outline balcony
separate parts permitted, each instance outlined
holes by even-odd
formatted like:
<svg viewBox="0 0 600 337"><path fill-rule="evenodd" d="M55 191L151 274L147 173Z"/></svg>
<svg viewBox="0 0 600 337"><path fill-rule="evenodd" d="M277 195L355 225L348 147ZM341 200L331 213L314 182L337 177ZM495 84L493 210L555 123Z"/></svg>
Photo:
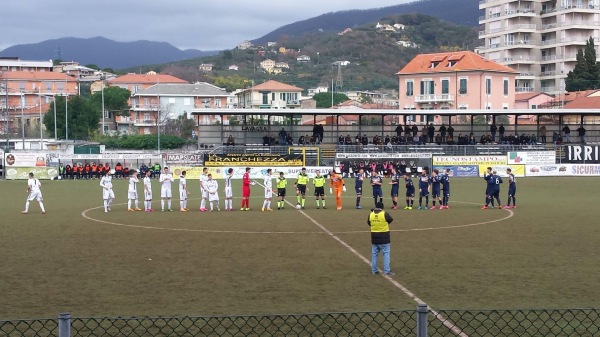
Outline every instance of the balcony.
<svg viewBox="0 0 600 337"><path fill-rule="evenodd" d="M558 55L546 55L541 57L541 61L553 61L557 59Z"/></svg>
<svg viewBox="0 0 600 337"><path fill-rule="evenodd" d="M555 86L548 86L546 87L541 87L541 91L544 92L554 92L556 88Z"/></svg>
<svg viewBox="0 0 600 337"><path fill-rule="evenodd" d="M555 76L556 74L556 72L554 71L543 71L545 72L540 72L540 77Z"/></svg>
<svg viewBox="0 0 600 337"><path fill-rule="evenodd" d="M427 103L446 102L451 102L455 101L453 95L448 94L436 95L430 94L432 95L417 95L415 98L415 102L418 103Z"/></svg>
<svg viewBox="0 0 600 337"><path fill-rule="evenodd" d="M134 111L156 111L159 109L159 105L157 104L134 104L132 107Z"/></svg>
<svg viewBox="0 0 600 337"><path fill-rule="evenodd" d="M519 93L534 92L534 88L532 87L516 87L515 90L518 94Z"/></svg>
<svg viewBox="0 0 600 337"><path fill-rule="evenodd" d="M156 124L156 120L152 119L136 119L133 124L136 126L155 126Z"/></svg>

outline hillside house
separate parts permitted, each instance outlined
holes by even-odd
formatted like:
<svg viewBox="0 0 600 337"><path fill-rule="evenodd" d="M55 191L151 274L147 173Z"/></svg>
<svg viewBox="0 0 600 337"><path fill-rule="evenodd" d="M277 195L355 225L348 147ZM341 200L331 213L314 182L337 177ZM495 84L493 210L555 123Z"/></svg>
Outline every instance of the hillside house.
<svg viewBox="0 0 600 337"><path fill-rule="evenodd" d="M213 69L214 65L211 63L204 64L204 63L199 66L199 70L202 72L211 72Z"/></svg>
<svg viewBox="0 0 600 337"><path fill-rule="evenodd" d="M304 89L272 80L262 83L241 91L236 94L239 108L248 109L292 109L300 107L300 97L303 90Z"/></svg>
<svg viewBox="0 0 600 337"><path fill-rule="evenodd" d="M239 66L235 64L233 64L229 66L228 69L228 70L237 71L239 70Z"/></svg>
<svg viewBox="0 0 600 337"><path fill-rule="evenodd" d="M275 65L276 63L274 60L268 59L261 62L260 63L260 67L266 71L269 72L271 72L274 67L275 69Z"/></svg>
<svg viewBox="0 0 600 337"><path fill-rule="evenodd" d="M237 46L237 49L242 50L244 50L249 49L253 47L253 44L249 41L245 40L247 41L244 41Z"/></svg>
<svg viewBox="0 0 600 337"><path fill-rule="evenodd" d="M310 62L311 59L310 56L306 55L301 55L296 58L297 60L297 62Z"/></svg>

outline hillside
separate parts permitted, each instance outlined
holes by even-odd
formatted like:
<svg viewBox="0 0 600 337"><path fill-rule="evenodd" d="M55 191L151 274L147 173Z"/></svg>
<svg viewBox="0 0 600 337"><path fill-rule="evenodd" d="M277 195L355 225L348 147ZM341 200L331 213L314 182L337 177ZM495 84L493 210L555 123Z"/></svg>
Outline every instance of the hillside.
<svg viewBox="0 0 600 337"><path fill-rule="evenodd" d="M383 17L391 15L417 13L427 13L427 14L455 24L466 25L474 27L478 25L478 17L482 14L478 8L479 0L418 0L410 3L387 7L365 10L348 10L329 13L305 20L300 21L283 26L251 42L258 44L265 44L269 41L278 41L283 37L299 37L303 35L319 32L335 32L340 31L346 28L353 28L364 25L371 22L375 22Z"/></svg>
<svg viewBox="0 0 600 337"><path fill-rule="evenodd" d="M218 55L141 68L142 71L153 70L165 72L190 81L206 81L226 87L230 90L248 85L252 81L260 83L268 79L273 79L307 89L321 85L329 86L337 76L339 68L332 63L346 60L350 63L340 67L343 80L343 90L397 89L396 73L417 54L453 50L471 50L478 45L478 36L474 27L456 25L420 13L388 16L340 35L336 33L318 33L308 34L301 37L280 39L276 47L258 46L244 50L224 50ZM267 59L288 64L289 68L281 68L282 74L272 74L260 68L260 63ZM394 32L375 28L377 23L404 25L404 29L399 29ZM204 63L214 64L211 72L200 72L199 65ZM297 62L297 56L304 55L311 57L309 62ZM238 71L227 69L234 64L238 66ZM403 41L408 47L398 45L398 41ZM280 52L279 47L285 47L285 52Z"/></svg>
<svg viewBox="0 0 600 337"><path fill-rule="evenodd" d="M165 42L142 41L126 42L118 42L101 37L87 38L66 38L47 40L40 43L16 45L0 51L0 56L8 57L12 56L24 59L37 60L62 59L66 61L74 60L82 64L95 64L102 68L121 69L140 65L170 62L213 54L217 52L205 52L198 50L181 50ZM57 54L60 49L60 56Z"/></svg>

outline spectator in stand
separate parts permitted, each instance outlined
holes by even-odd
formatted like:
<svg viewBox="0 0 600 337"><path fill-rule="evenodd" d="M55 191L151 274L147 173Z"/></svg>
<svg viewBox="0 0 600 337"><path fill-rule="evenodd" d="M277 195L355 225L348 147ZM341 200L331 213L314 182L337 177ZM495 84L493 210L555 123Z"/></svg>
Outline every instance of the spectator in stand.
<svg viewBox="0 0 600 337"><path fill-rule="evenodd" d="M412 139L414 145L420 145L421 143L421 139L416 133L413 137L413 141Z"/></svg>
<svg viewBox="0 0 600 337"><path fill-rule="evenodd" d="M496 141L496 137L497 127L493 121L490 127L491 138L490 138L492 143Z"/></svg>
<svg viewBox="0 0 600 337"><path fill-rule="evenodd" d="M268 134L265 134L263 138L263 144L261 145L268 146L270 145L270 136L269 138Z"/></svg>
<svg viewBox="0 0 600 337"><path fill-rule="evenodd" d="M313 127L312 133L312 137L316 140L319 138L319 125L317 124L316 123Z"/></svg>
<svg viewBox="0 0 600 337"><path fill-rule="evenodd" d="M547 141L546 136L547 130L545 126L546 125L542 125L539 130L539 134L541 138L541 141L544 145Z"/></svg>
<svg viewBox="0 0 600 337"><path fill-rule="evenodd" d="M391 138L387 135L385 135L384 142L382 142L386 145L391 142Z"/></svg>
<svg viewBox="0 0 600 337"><path fill-rule="evenodd" d="M583 125L582 123L579 128L576 130L578 133L579 139L581 144L585 144L585 138L586 130Z"/></svg>
<svg viewBox="0 0 600 337"><path fill-rule="evenodd" d="M234 146L235 144L235 143L234 139L232 135L230 135L227 140L227 146Z"/></svg>
<svg viewBox="0 0 600 337"><path fill-rule="evenodd" d="M439 132L435 137L435 142L437 145L441 145L442 143L442 137Z"/></svg>
<svg viewBox="0 0 600 337"><path fill-rule="evenodd" d="M286 138L286 144L289 146L293 145L293 139L291 135L292 134L288 134Z"/></svg>
<svg viewBox="0 0 600 337"><path fill-rule="evenodd" d="M453 138L454 136L454 128L450 125L447 130L449 136Z"/></svg>
<svg viewBox="0 0 600 337"><path fill-rule="evenodd" d="M538 142L537 136L535 134L531 134L530 138L530 142L528 142L532 145L536 145Z"/></svg>
<svg viewBox="0 0 600 337"><path fill-rule="evenodd" d="M498 130L499 136L499 143L502 143L504 140L505 128L503 124L501 124Z"/></svg>
<svg viewBox="0 0 600 337"><path fill-rule="evenodd" d="M304 143L305 139L303 135L300 135L299 139L298 140L298 145L304 145Z"/></svg>
<svg viewBox="0 0 600 337"><path fill-rule="evenodd" d="M470 133L469 137L468 138L467 140L466 138L465 144L475 145L476 143L476 139L473 133Z"/></svg>
<svg viewBox="0 0 600 337"><path fill-rule="evenodd" d="M282 127L281 131L280 129L278 136L279 134L280 144L283 145L286 143L287 136L287 133L284 127Z"/></svg>
<svg viewBox="0 0 600 337"><path fill-rule="evenodd" d="M348 133L347 136L346 136L344 141L345 145L352 145L352 139L350 135Z"/></svg>
<svg viewBox="0 0 600 337"><path fill-rule="evenodd" d="M339 135L338 140L338 144L340 145L344 145L345 141L345 139L343 135Z"/></svg>
<svg viewBox="0 0 600 337"><path fill-rule="evenodd" d="M431 122L427 130L428 140L429 143L433 143L434 141L435 128Z"/></svg>
<svg viewBox="0 0 600 337"><path fill-rule="evenodd" d="M453 137L450 135L449 134L446 138L446 143L449 145L454 145L455 143Z"/></svg>
<svg viewBox="0 0 600 337"><path fill-rule="evenodd" d="M558 142L559 134L555 131L554 133L553 131L553 135L552 137L553 143L554 145L558 145L559 144Z"/></svg>
<svg viewBox="0 0 600 337"><path fill-rule="evenodd" d="M420 141L421 144L426 144L427 142L428 127L425 125L424 125L421 130Z"/></svg>
<svg viewBox="0 0 600 337"><path fill-rule="evenodd" d="M482 134L479 141L480 144L486 144L487 142L486 136Z"/></svg>
<svg viewBox="0 0 600 337"><path fill-rule="evenodd" d="M444 124L442 124L439 129L439 132L442 140L445 139L446 139L446 134L447 130Z"/></svg>
<svg viewBox="0 0 600 337"><path fill-rule="evenodd" d="M361 140L363 146L367 146L368 144L368 138L366 134L364 134Z"/></svg>
<svg viewBox="0 0 600 337"><path fill-rule="evenodd" d="M402 136L403 131L404 131L402 126L400 123L395 129L396 135L399 140Z"/></svg>
<svg viewBox="0 0 600 337"><path fill-rule="evenodd" d="M418 128L416 124L413 124L412 128L411 128L413 140L417 135L418 137Z"/></svg>
<svg viewBox="0 0 600 337"><path fill-rule="evenodd" d="M570 129L568 125L565 125L562 129L563 132L565 137L565 141L568 143L570 143Z"/></svg>

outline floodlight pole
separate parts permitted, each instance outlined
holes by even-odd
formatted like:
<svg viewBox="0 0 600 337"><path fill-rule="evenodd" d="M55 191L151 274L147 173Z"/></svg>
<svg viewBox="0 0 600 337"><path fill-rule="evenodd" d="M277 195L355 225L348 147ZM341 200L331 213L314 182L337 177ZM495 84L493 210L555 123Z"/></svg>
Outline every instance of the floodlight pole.
<svg viewBox="0 0 600 337"><path fill-rule="evenodd" d="M22 144L22 149L25 150L25 136L24 117L24 94L21 90L21 103L21 118Z"/></svg>
<svg viewBox="0 0 600 337"><path fill-rule="evenodd" d="M43 136L42 119L42 102L41 98L42 96L40 91L39 96L39 117L40 135L40 151L43 147ZM40 90L41 92L41 87Z"/></svg>
<svg viewBox="0 0 600 337"><path fill-rule="evenodd" d="M55 143L57 140L57 116L56 101L56 97L57 96L53 95L53 99L54 113L54 133Z"/></svg>
<svg viewBox="0 0 600 337"><path fill-rule="evenodd" d="M102 123L102 133L100 134L104 135L105 133L105 111L104 92L104 84L105 76L103 72L100 78L102 82L101 83L101 91L102 111L102 117L101 115Z"/></svg>

